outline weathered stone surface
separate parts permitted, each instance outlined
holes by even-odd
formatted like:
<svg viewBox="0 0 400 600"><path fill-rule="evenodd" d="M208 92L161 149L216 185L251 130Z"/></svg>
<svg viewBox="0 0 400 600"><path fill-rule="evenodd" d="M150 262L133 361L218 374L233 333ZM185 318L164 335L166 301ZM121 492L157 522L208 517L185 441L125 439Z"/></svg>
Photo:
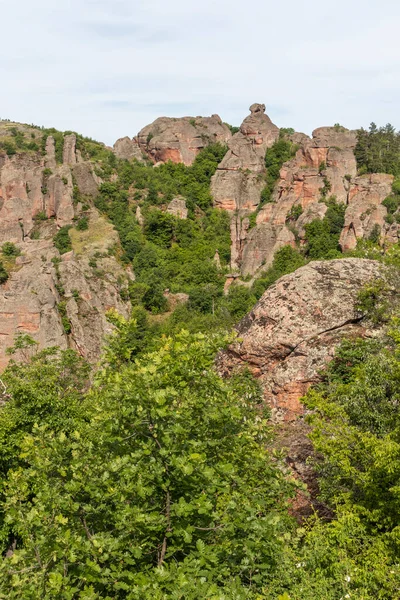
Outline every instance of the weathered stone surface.
<svg viewBox="0 0 400 600"><path fill-rule="evenodd" d="M45 153L46 151L45 162L45 166L52 169L57 167L56 166L55 144L55 140L52 136L48 136L46 140Z"/></svg>
<svg viewBox="0 0 400 600"><path fill-rule="evenodd" d="M261 223L249 231L241 258L241 271L244 276L255 274L260 268L266 269L272 264L275 253L286 244L295 247L295 236L285 225L275 226L270 223Z"/></svg>
<svg viewBox="0 0 400 600"><path fill-rule="evenodd" d="M387 214L387 210L381 203L389 196L392 190L393 176L384 174L372 174L355 178L350 187L348 205L345 215L345 222L340 239L341 246L343 251L354 249L357 243L357 239L368 238L375 226L379 227L382 233L381 240L383 242L385 238L385 221L384 219ZM391 232L388 237L393 239L393 234L392 228L388 228ZM397 231L396 225L393 229Z"/></svg>
<svg viewBox="0 0 400 600"><path fill-rule="evenodd" d="M283 165L270 203L265 204L259 212L256 219L257 225L268 223L269 227L257 232L257 243L264 246L263 256L267 255L265 265L271 264L270 257L281 245L274 246L273 240L281 237L282 229L289 218L291 209L296 205L301 206L303 213L295 225L301 239L305 235L304 225L316 218L323 218L327 208L319 201L326 186L331 186L326 196L335 196L337 201L348 204L351 181L356 175L357 167L353 150L356 144L356 133L343 128L333 127L325 127L314 130L312 139L303 134L293 134L290 139L300 146L295 157ZM235 266L241 268L242 272L254 274L260 265L258 260L247 260L245 265L240 259L257 254L254 239L247 238L242 230L239 248L234 248L238 243L232 236L232 254L236 260ZM259 203L260 191L254 189L251 202L239 189L238 195L241 199L239 208L254 211ZM231 209L228 198L222 198L222 191L219 196L222 208ZM222 184L225 178L217 172L213 183ZM269 237L262 241L262 230ZM250 250L246 251L249 243ZM242 198L246 198L244 205Z"/></svg>
<svg viewBox="0 0 400 600"><path fill-rule="evenodd" d="M40 213L44 213L47 218L54 218L58 226L70 224L75 216L78 207L74 207L73 196L73 177L81 194L85 196L96 197L101 180L96 176L90 163L76 163L71 166L66 164L60 165L55 164L54 141L50 135L47 139L47 153L44 158L38 154L17 154L11 157L5 156L0 156L0 242L7 241L19 242L28 236L35 226L35 217ZM71 145L68 141L67 146L71 151Z"/></svg>
<svg viewBox="0 0 400 600"><path fill-rule="evenodd" d="M188 210L186 204L185 198L180 196L173 199L168 205L166 212L178 218L183 219L187 219L188 214Z"/></svg>
<svg viewBox="0 0 400 600"><path fill-rule="evenodd" d="M191 165L201 149L214 142L227 143L231 136L230 129L222 121L217 114L210 117L186 117L177 119L164 117L159 118L151 124L142 129L139 133L136 140L140 148L154 163L171 161L177 163L182 162L186 165Z"/></svg>
<svg viewBox="0 0 400 600"><path fill-rule="evenodd" d="M93 197L93 198L97 195L99 187L101 180L94 172L92 166L88 163L83 162L76 164L72 167L72 172L74 177L80 193L84 195Z"/></svg>
<svg viewBox="0 0 400 600"><path fill-rule="evenodd" d="M12 345L18 332L30 334L38 343L38 350L56 345L62 349L72 347L91 362L95 363L99 358L104 341L104 336L113 329L104 316L108 309L113 308L126 317L130 315L130 303L122 300L120 293L120 282L124 277L127 281L131 276L119 266L114 257L98 258L98 268L102 270L102 278L98 276L89 265L90 251L79 257L72 252L63 255L58 269L60 281L51 259L60 255L50 240L28 240L19 245L23 255L17 258L16 270L11 271L8 281L0 287L0 370L5 367L9 359L5 350ZM67 336L64 331L57 306L60 301L65 301L67 313L71 326L71 334ZM61 298L56 284L60 284L65 292ZM114 240L110 238L102 243L110 244ZM93 244L93 251L99 248L98 244ZM75 298L78 291L79 298Z"/></svg>
<svg viewBox="0 0 400 600"><path fill-rule="evenodd" d="M299 400L311 384L318 381L320 369L333 357L335 348L343 337L367 335L368 331L354 308L358 292L364 284L380 275L382 266L376 261L349 258L336 260L313 262L282 278L266 291L254 309L239 324L238 331L241 341L233 345L219 357L220 371L228 375L235 367L247 364L259 379L263 387L265 400L272 408L275 419L293 420L303 411Z"/></svg>
<svg viewBox="0 0 400 600"><path fill-rule="evenodd" d="M71 333L69 337L69 343L78 350L80 354L92 363L96 363L99 359L104 343L105 335L111 333L113 328L106 318L107 310L114 309L128 319L130 312L130 303L122 300L119 292L118 281L118 276L126 277L126 274L113 257L108 257L97 260L98 267L103 273L100 279L92 270L87 257L76 258L64 255L59 270L67 301L66 308L71 327ZM80 299L74 298L77 291Z"/></svg>
<svg viewBox="0 0 400 600"><path fill-rule="evenodd" d="M67 348L67 339L63 332L61 321L57 309L59 298L55 285L55 274L54 267L50 261L52 257L58 254L50 241L30 241L20 245L25 255L19 259L20 266L19 270L11 272L8 281L0 287L0 370L5 367L9 359L5 352L8 347L12 346L17 333L26 333L38 342L40 349L53 346ZM45 256L44 262L40 256Z"/></svg>
<svg viewBox="0 0 400 600"><path fill-rule="evenodd" d="M127 136L117 140L113 146L113 150L115 154L118 158L129 160L134 158L140 162L144 162L143 154L140 148L138 143L135 139L131 139Z"/></svg>
<svg viewBox="0 0 400 600"><path fill-rule="evenodd" d="M76 134L69 134L64 137L63 158L63 164L71 166L77 163L76 146Z"/></svg>
<svg viewBox="0 0 400 600"><path fill-rule="evenodd" d="M251 113L243 122L239 131L233 136L228 145L229 149L212 179L211 190L214 200L214 205L219 208L232 211L237 209L253 211L259 203L261 191L265 184L263 177L265 170L264 162L266 149L271 146L279 136L279 129L265 113L265 104L253 104L250 108Z"/></svg>

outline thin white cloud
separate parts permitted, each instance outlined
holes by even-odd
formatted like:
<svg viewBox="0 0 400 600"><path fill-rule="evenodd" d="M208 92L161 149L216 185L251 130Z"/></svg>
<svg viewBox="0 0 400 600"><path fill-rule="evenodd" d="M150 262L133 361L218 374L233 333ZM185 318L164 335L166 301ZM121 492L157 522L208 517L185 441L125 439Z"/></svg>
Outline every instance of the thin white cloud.
<svg viewBox="0 0 400 600"><path fill-rule="evenodd" d="M0 0L2 20L2 53L0 57L0 79L2 86L0 101L0 117L76 130L109 143L124 135L133 135L142 127L161 115L175 116L219 113L224 120L239 125L252 102L264 102L271 117L280 126L292 126L308 133L318 126L340 122L350 127L367 126L371 120L381 123L391 122L400 129L400 49L398 41L400 6L395 0L381 0L378 7L374 2L338 0L329 4L313 0L288 0L280 6L270 0L253 0L250 4L239 0L102 0L22 0L12 3Z"/></svg>

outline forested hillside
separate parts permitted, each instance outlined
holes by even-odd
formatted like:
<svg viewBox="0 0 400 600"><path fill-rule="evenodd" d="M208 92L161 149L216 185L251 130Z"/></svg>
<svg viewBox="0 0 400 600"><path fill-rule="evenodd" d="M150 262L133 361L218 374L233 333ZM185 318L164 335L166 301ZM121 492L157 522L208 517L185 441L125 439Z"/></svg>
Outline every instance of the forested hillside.
<svg viewBox="0 0 400 600"><path fill-rule="evenodd" d="M228 600L367 600L400 598L400 420L399 413L400 333L398 211L400 202L398 133L389 126L349 132L338 125L307 140L292 130L279 130L267 120L268 147L247 142L255 134L216 123L228 137L227 146L204 134L205 124L186 119L184 126L202 130L201 145L190 165L168 160L154 166L154 156L171 153L159 128L139 137L132 157L122 158L103 145L73 133L6 124L0 142L1 207L15 227L12 235L3 234L0 279L4 301L26 291L38 298L37 279L57 300L40 299L40 317L56 314L62 328L62 345L43 341L31 311L23 312L7 352L10 362L0 379L0 599ZM264 385L266 365L251 347L242 365L221 376L221 352L228 347L237 359L235 325L253 323L270 350L271 364L288 364L286 357L303 353L288 337L296 318L306 323L302 303L309 304L315 330L301 332L309 345L340 327L318 327L335 302L333 280L342 282L355 304L344 308L343 337L325 349L323 372L314 368L298 419L291 424L273 421ZM288 300L283 337L271 342L276 321L249 313L259 299L281 278L282 297L294 286L295 301ZM313 448L302 460L314 472L314 489L308 489L279 441L283 429L298 426L308 432ZM220 207L212 193L214 184L233 173L260 191L255 205ZM290 233L253 272L244 273L231 258L240 243L259 243L259 254L280 227ZM326 305L304 294L304 265L316 270L314 260L331 261L337 270L321 281ZM340 279L341 258L369 259L368 269L379 274L358 289L347 273ZM263 151L262 160L234 170L225 166L247 144ZM85 350L100 322L105 343L99 361ZM356 246L348 249L343 242L343 230L355 231ZM300 196L292 202L292 182L302 171ZM250 122L267 117L257 104L252 106ZM297 510L299 496L307 499L308 517ZM23 219L12 205L33 213ZM355 174L344 172L354 158ZM344 200L332 191L345 190Z"/></svg>

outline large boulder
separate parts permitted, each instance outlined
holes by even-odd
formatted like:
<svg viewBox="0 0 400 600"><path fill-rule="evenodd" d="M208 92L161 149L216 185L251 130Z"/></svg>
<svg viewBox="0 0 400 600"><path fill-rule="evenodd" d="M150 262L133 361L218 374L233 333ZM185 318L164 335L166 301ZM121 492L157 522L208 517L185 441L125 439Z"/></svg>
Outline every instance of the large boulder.
<svg viewBox="0 0 400 600"><path fill-rule="evenodd" d="M116 156L119 158L128 160L135 159L141 162L144 162L143 154L140 148L138 143L135 139L131 139L127 136L117 140L113 146L113 150Z"/></svg>
<svg viewBox="0 0 400 600"><path fill-rule="evenodd" d="M355 311L355 304L359 291L368 281L379 278L382 266L378 261L349 258L329 261L312 262L292 273L283 277L266 291L255 307L241 322L238 327L239 340L220 356L219 365L221 372L228 374L240 365L248 365L252 372L258 377L263 388L265 401L271 406L275 420L291 421L303 412L300 400L311 384L318 382L320 371L333 356L337 346L343 338L351 336L364 336L370 334L361 316Z"/></svg>
<svg viewBox="0 0 400 600"><path fill-rule="evenodd" d="M143 153L147 155L154 163L171 161L177 163L183 163L188 166L192 164L198 153L204 148L212 143L218 142L224 144L232 138L229 126L225 125L217 114L210 117L191 117L175 118L161 117L141 130L135 140Z"/></svg>

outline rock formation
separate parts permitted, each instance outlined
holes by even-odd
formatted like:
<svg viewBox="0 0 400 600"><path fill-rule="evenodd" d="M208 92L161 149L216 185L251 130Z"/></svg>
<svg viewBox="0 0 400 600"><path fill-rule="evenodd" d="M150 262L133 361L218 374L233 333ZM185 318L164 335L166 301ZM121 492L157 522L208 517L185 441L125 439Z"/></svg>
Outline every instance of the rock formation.
<svg viewBox="0 0 400 600"><path fill-rule="evenodd" d="M355 311L356 296L364 284L379 277L382 268L379 262L369 260L348 258L329 261L312 262L293 273L285 276L267 290L252 311L238 325L239 340L219 357L220 371L227 374L240 365L247 365L260 381L263 388L265 400L272 408L275 420L294 420L302 411L301 398L312 383L318 381L320 371L333 356L336 347L344 337L365 336L369 333L360 314Z"/></svg>
<svg viewBox="0 0 400 600"><path fill-rule="evenodd" d="M45 155L35 152L21 152L9 157L0 151L0 244L13 241L22 252L10 269L8 282L0 286L0 370L9 362L6 349L12 346L17 333L28 333L38 343L38 349L54 346L75 348L92 363L99 358L105 334L112 330L104 315L112 307L127 317L130 310L130 303L122 300L120 290L133 275L121 267L113 256L107 254L108 247L119 243L118 235L110 224L106 223L93 207L88 213L90 226L88 231L74 231L73 247L74 251L60 256L53 243L53 238L60 226L69 225L81 214L82 205L74 196L74 187L89 205L97 194L100 181L89 162L84 162L76 146L76 135L72 134L64 136L63 163L57 164L54 138L49 135L45 141ZM70 333L66 333L62 316L67 320ZM98 264L94 269L89 263L90 259ZM33 233L39 234L40 239L30 239L36 237Z"/></svg>
<svg viewBox="0 0 400 600"><path fill-rule="evenodd" d="M141 162L144 162L143 154L139 146L137 141L126 136L126 137L118 139L115 143L113 149L115 155L119 158L128 160L135 159Z"/></svg>
<svg viewBox="0 0 400 600"><path fill-rule="evenodd" d="M187 219L188 214L188 210L186 206L186 202L184 198L180 196L181 197L174 198L168 205L166 212L178 218L183 219Z"/></svg>
<svg viewBox="0 0 400 600"><path fill-rule="evenodd" d="M223 123L217 114L210 117L186 117L177 119L164 117L159 118L151 124L142 129L137 136L137 142L142 152L148 156L154 163L171 161L177 163L182 162L186 165L191 165L200 150L212 143L218 142L225 144L231 139L231 133L229 127Z"/></svg>
<svg viewBox="0 0 400 600"><path fill-rule="evenodd" d="M247 276L269 268L277 250L285 244L295 245L294 229L298 239L304 240L306 224L324 217L327 207L323 202L332 197L347 206L344 226L340 240L343 251L355 248L358 238L368 238L378 226L382 245L393 243L399 239L397 223L386 223L387 210L382 203L391 192L393 177L385 174L357 176L357 166L354 151L357 141L356 133L339 126L317 128L310 137L297 133L288 136L292 143L298 146L295 158L283 164L270 202L259 208L260 196L265 183L265 151L277 138L279 131L264 113L265 105L252 105L250 116L243 123L240 132L233 137L229 144L230 149L213 177L211 188L215 206L231 212L231 268ZM290 211L298 207L301 214L294 219L290 217ZM256 213L255 227L250 227L249 216Z"/></svg>
<svg viewBox="0 0 400 600"><path fill-rule="evenodd" d="M265 104L253 104L250 108L251 113L243 122L239 131L231 139L228 144L229 149L212 180L211 189L215 206L228 211L242 210L253 211L260 202L260 194L265 184L263 176L265 169L264 161L266 149L270 147L279 136L279 130L265 113Z"/></svg>

